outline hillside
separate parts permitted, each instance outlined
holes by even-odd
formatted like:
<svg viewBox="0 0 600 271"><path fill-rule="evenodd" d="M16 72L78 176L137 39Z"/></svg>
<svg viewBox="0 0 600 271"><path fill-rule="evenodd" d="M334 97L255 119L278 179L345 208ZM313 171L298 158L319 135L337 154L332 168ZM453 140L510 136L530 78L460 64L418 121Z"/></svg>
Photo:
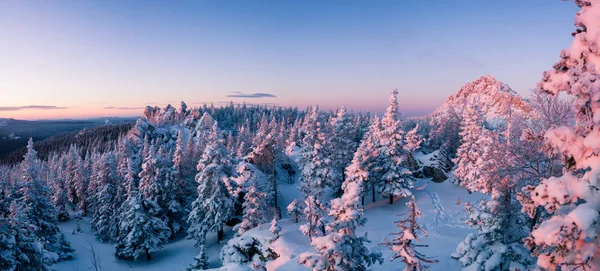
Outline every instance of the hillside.
<svg viewBox="0 0 600 271"><path fill-rule="evenodd" d="M506 84L498 80L494 76L487 75L474 80L466 84L456 93L452 95L439 107L432 113L429 116L435 117L443 114L451 108L460 111L473 101L480 106L480 110L485 113L486 119L493 119L506 117L511 113L516 113L524 115L528 114L533 110L527 101L520 96Z"/></svg>

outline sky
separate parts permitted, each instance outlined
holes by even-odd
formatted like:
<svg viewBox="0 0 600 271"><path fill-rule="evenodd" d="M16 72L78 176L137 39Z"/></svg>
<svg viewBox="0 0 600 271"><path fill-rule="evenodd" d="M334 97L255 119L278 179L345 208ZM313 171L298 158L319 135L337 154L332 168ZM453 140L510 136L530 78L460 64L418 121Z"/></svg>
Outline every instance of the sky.
<svg viewBox="0 0 600 271"><path fill-rule="evenodd" d="M144 106L186 103L190 106L212 103L219 105L230 102L305 107L314 103L326 110L343 105L355 111L382 112L386 108L390 91L398 88L400 109L405 115L422 115L430 112L464 84L483 75L491 74L526 97L541 77L541 73L558 60L560 50L569 46L576 7L574 3L556 0L413 0L391 1L293 0L263 1L255 0L233 1L218 0L178 1L0 1L0 118L34 119L78 118L141 115Z"/></svg>

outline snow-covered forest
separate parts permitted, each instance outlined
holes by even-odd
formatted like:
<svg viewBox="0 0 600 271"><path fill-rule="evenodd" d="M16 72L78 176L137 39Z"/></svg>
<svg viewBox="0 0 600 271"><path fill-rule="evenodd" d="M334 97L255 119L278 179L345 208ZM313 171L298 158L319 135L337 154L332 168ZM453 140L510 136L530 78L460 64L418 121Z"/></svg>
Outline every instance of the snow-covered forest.
<svg viewBox="0 0 600 271"><path fill-rule="evenodd" d="M484 76L465 85L432 113L422 117L405 117L397 101L401 96L396 89L390 92L388 109L382 115L351 111L342 107L335 110L322 110L316 105L303 110L295 108L243 105L188 107L183 101L179 106L147 107L132 129L118 138L95 147L91 144L58 149L47 157L39 157L31 139L21 162L11 166L0 166L0 270L306 270L350 271L371 270L509 270L600 270L600 56L600 0L574 0L581 10L576 14L572 46L558 53L559 61L545 73L529 97L523 97L492 76Z"/></svg>

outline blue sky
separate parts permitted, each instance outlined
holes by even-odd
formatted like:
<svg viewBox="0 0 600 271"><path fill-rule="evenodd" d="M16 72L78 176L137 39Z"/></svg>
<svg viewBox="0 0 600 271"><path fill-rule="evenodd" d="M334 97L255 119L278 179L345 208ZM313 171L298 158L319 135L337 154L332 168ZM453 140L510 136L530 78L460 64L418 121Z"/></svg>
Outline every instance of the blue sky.
<svg viewBox="0 0 600 271"><path fill-rule="evenodd" d="M276 1L25 1L0 2L0 107L0 117L33 118L49 118L124 115L139 115L146 104L178 103L181 99L192 105L227 102L265 103L303 107L310 104L319 104L323 109L345 105L355 110L380 112L385 108L390 90L398 87L401 110L408 115L419 115L429 112L465 83L483 75L492 74L525 96L542 75L558 58L559 52L570 44L576 7L572 2L540 0L504 0L300 1L282 0ZM240 98L236 94L268 93L276 97ZM39 104L48 107L25 107Z"/></svg>

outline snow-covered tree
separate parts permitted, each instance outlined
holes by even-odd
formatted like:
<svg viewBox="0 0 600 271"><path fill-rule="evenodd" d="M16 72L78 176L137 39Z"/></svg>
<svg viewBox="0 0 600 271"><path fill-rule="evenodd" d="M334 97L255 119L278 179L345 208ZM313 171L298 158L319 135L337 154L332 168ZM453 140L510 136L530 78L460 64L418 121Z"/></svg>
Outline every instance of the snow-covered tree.
<svg viewBox="0 0 600 271"><path fill-rule="evenodd" d="M194 257L194 261L187 270L189 271L202 270L209 269L208 256L206 255L205 244L201 244L200 246L199 244L199 253Z"/></svg>
<svg viewBox="0 0 600 271"><path fill-rule="evenodd" d="M94 196L94 201L95 207L92 216L91 224L97 238L104 241L115 241L118 236L118 223L115 223L114 219L118 214L119 203L115 201L115 197L120 180L117 171L116 159L112 153L104 153L97 162L98 163L96 175L94 173L95 182L98 186L97 192Z"/></svg>
<svg viewBox="0 0 600 271"><path fill-rule="evenodd" d="M401 258L402 262L406 264L405 271L416 271L425 270L429 267L428 264L433 264L439 261L430 258L416 251L414 247L427 246L415 244L414 241L421 241L418 236L421 235L428 236L426 231L418 224L417 219L421 216L421 211L416 204L414 196L412 196L410 201L406 204L408 208L405 219L395 222L400 231L391 235L396 236L391 240L385 240L384 244L390 248L395 253L391 260Z"/></svg>
<svg viewBox="0 0 600 271"><path fill-rule="evenodd" d="M67 221L70 217L67 208L69 201L67 194L67 190L65 178L65 172L66 164L65 156L59 158L58 156L54 156L50 164L50 170L52 178L49 180L51 185L52 190L51 201L53 205L57 211L57 216L60 221Z"/></svg>
<svg viewBox="0 0 600 271"><path fill-rule="evenodd" d="M576 0L575 2L581 10L577 12L575 19L576 31L572 34L575 38L569 48L561 52L561 60L553 66L554 70L545 72L538 86L540 91L557 95L563 91L576 98L573 110L576 115L575 126L565 125L548 130L546 134L547 141L556 151L564 156L565 166L562 176L545 179L537 186L528 188L529 200L524 202L524 208L531 216L536 207L542 206L552 215L534 229L525 241L528 246L538 258L537 265L548 270L600 270L600 197L598 187L600 167L600 106L598 102L600 95L600 76L599 72L600 58L597 47L600 42L600 0Z"/></svg>
<svg viewBox="0 0 600 271"><path fill-rule="evenodd" d="M15 218L32 229L37 239L44 245L44 249L56 255L55 259L49 263L52 263L56 261L69 259L73 257L73 250L65 239L59 227L56 212L49 199L49 189L45 181L40 179L40 166L37 157L37 153L33 148L33 141L30 139L27 146L27 152L22 163L21 186L19 193L20 197L16 199L16 209L13 213L19 214Z"/></svg>
<svg viewBox="0 0 600 271"><path fill-rule="evenodd" d="M299 263L315 270L334 270L338 271L351 270L368 270L369 266L378 262L381 264L383 260L380 253L372 252L364 245L369 242L366 235L361 237L356 235L356 231L358 227L363 226L366 222L366 218L362 217L363 212L360 200L362 192L362 185L360 179L349 179L342 184L344 192L341 198L331 199L331 208L328 215L332 217L332 222L327 224L327 228L328 234L323 236L314 238L311 243L316 248L319 253L304 253L300 255Z"/></svg>
<svg viewBox="0 0 600 271"><path fill-rule="evenodd" d="M124 211L121 215L120 235L117 243L115 247L115 257L119 259L138 258L140 250L144 252L147 260L151 260L151 253L160 249L168 240L171 232L166 223L156 216L161 212L159 208L154 201L149 200L145 200L143 194L139 192L137 188L132 188L129 192L128 198L123 209Z"/></svg>
<svg viewBox="0 0 600 271"><path fill-rule="evenodd" d="M323 203L318 199L314 196L308 196L303 203L305 207L303 211L304 215L305 215L306 223L300 226L300 230L303 234L308 236L311 241L316 237L326 235L327 213L327 204Z"/></svg>
<svg viewBox="0 0 600 271"><path fill-rule="evenodd" d="M240 235L249 230L256 227L261 224L268 222L268 219L272 213L270 206L265 200L266 198L266 194L259 191L253 186L252 185L244 196L243 209L243 219L241 223L238 228L238 233Z"/></svg>
<svg viewBox="0 0 600 271"><path fill-rule="evenodd" d="M275 240L278 239L282 228L279 226L278 222L277 217L274 217L271 221L269 231L270 229L270 233L274 235L274 238Z"/></svg>
<svg viewBox="0 0 600 271"><path fill-rule="evenodd" d="M384 196L389 197L389 203L392 204L395 196L401 196L405 197L412 194L413 182L412 172L407 167L408 154L404 149L404 133L401 128L400 117L398 110L397 95L398 91L394 90L391 94L390 99L390 105L387 109L385 114L381 122L382 129L379 134L379 138L381 146L379 153L378 162L377 166L382 174L380 181L380 193Z"/></svg>
<svg viewBox="0 0 600 271"><path fill-rule="evenodd" d="M482 156L483 151L482 147L478 145L480 137L485 129L483 126L483 116L474 102L472 101L470 106L466 107L463 113L463 119L460 130L461 144L457 151L457 156L454 160L457 166L455 173L460 184L465 187L477 181L481 174L481 169L477 160Z"/></svg>
<svg viewBox="0 0 600 271"><path fill-rule="evenodd" d="M338 111L336 116L332 121L333 130L329 140L331 151L330 163L333 172L331 177L328 182L328 184L332 189L334 196L339 196L341 193L341 187L345 179L344 169L351 163L352 157L357 148L356 136L352 116L347 113L345 107L341 107Z"/></svg>
<svg viewBox="0 0 600 271"><path fill-rule="evenodd" d="M419 131L419 125L417 124L414 128L409 131L405 136L405 143L404 148L407 152L412 153L413 153L421 147L421 143L424 141L423 137L419 134L418 129Z"/></svg>
<svg viewBox="0 0 600 271"><path fill-rule="evenodd" d="M287 214L293 218L294 219L294 223L298 223L301 216L302 216L303 212L303 208L296 198L287 206Z"/></svg>
<svg viewBox="0 0 600 271"><path fill-rule="evenodd" d="M218 241L223 240L223 229L226 222L231 219L234 213L234 203L235 199L231 194L227 186L233 186L231 179L232 171L230 158L220 136L220 131L215 122L211 133L209 142L197 167L199 172L196 177L198 184L198 196L192 204L192 210L188 217L188 222L190 226L188 230L188 238L193 239L200 243L204 241L207 233L212 232L218 232Z"/></svg>
<svg viewBox="0 0 600 271"><path fill-rule="evenodd" d="M430 123L431 129L427 143L428 147L434 150L439 149L447 153L452 157L454 157L460 145L460 130L462 118L461 113L456 111L455 107L449 106L442 114L431 119Z"/></svg>
<svg viewBox="0 0 600 271"><path fill-rule="evenodd" d="M515 212L516 206L512 196L511 188L505 179L502 184L496 187L490 201L481 201L479 209L475 209L467 203L467 210L469 214L468 224L477 228L477 232L469 234L466 239L459 244L452 257L460 262L464 270L499 270L503 271L522 270L529 270L536 261L529 255L530 251L524 247L522 240L526 235L528 230L521 213Z"/></svg>

